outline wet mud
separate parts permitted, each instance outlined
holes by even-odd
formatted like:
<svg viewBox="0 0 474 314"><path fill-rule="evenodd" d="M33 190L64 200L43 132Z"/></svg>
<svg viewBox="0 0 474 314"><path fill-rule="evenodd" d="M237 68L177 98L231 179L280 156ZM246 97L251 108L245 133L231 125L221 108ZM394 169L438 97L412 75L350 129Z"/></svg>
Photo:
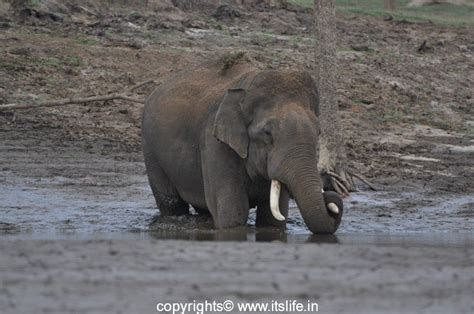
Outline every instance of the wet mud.
<svg viewBox="0 0 474 314"><path fill-rule="evenodd" d="M228 231L215 231L210 216L193 215L192 208L189 216L171 217L160 217L150 190L140 152L128 153L112 150L102 155L103 146L98 143L96 147L87 151L72 146L52 149L45 147L36 147L34 156L27 155L21 143L4 141L2 145L2 160L0 200L2 212L0 220L0 234L12 238L63 238L84 237L100 234L113 238L115 234L125 239L129 233L132 239L139 233L154 238L202 240L264 241L301 242L319 242L319 238L310 237L294 201L291 205L286 230L255 228L255 209L251 210L247 227ZM474 240L472 233L474 194L440 193L426 187L417 192L409 192L404 185L392 185L375 192L363 190L364 186L360 183L360 190L344 200L345 213L337 235L347 238L361 236L402 236L404 243L411 237L416 244L418 238L429 235L439 239L445 237L440 243L449 242L450 237ZM31 160L25 164L26 156L31 156Z"/></svg>

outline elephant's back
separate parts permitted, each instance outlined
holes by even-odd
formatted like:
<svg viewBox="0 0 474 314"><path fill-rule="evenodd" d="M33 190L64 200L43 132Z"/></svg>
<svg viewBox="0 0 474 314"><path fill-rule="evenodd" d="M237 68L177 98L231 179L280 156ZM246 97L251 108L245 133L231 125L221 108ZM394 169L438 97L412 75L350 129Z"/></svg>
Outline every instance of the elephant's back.
<svg viewBox="0 0 474 314"><path fill-rule="evenodd" d="M163 123L170 124L176 127L181 126L191 128L203 118L224 94L226 90L235 85L244 74L254 70L251 66L244 64L234 66L225 72L220 62L209 62L189 70L180 73L166 82L156 90L148 100L144 114L157 115L153 117Z"/></svg>

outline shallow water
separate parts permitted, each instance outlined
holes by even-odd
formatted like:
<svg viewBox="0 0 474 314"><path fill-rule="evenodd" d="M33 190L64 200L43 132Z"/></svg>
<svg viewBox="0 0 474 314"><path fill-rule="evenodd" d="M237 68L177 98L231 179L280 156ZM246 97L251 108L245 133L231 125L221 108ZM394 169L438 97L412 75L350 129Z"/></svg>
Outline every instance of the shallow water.
<svg viewBox="0 0 474 314"><path fill-rule="evenodd" d="M127 232L93 233L13 233L5 233L0 235L0 239L7 240L136 240L149 239L172 240L201 241L216 241L261 242L274 242L294 244L312 243L317 244L371 245L376 245L410 247L463 247L470 248L474 247L474 235L467 233L454 233L432 234L421 233L403 234L369 234L347 233L339 231L334 235L316 235L306 232L297 234L282 230L247 227L242 229L221 231L213 230L203 230L173 231L169 230L157 231Z"/></svg>
<svg viewBox="0 0 474 314"><path fill-rule="evenodd" d="M251 210L247 227L221 231L209 230L212 225L209 220L194 216L165 219L157 218L157 212L145 176L127 177L128 183L123 185L102 186L85 177L79 180L60 177L41 179L9 176L2 183L0 194L0 233L3 238L58 239L111 238L139 238L148 237L164 239L180 239L202 241L275 241L291 243L347 243L413 245L456 246L470 246L474 245L473 222L474 195L447 195L434 197L410 192L402 193L390 191L353 193L350 197L344 200L345 208L342 224L335 236L314 236L307 230L294 202L291 209L286 230L254 228L255 210Z"/></svg>

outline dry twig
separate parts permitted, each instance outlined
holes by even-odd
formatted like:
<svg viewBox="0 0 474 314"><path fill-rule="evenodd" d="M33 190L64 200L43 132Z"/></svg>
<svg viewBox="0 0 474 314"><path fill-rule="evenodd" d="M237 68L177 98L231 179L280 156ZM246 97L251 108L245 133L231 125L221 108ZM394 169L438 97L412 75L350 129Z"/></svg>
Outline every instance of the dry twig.
<svg viewBox="0 0 474 314"><path fill-rule="evenodd" d="M62 99L51 101L42 102L35 104L8 104L0 105L0 112L4 111L13 110L20 110L38 108L52 107L61 106L72 104L81 104L100 101L105 101L118 99L133 102L144 104L145 102L144 100L135 98L129 94L133 93L132 92L144 86L155 82L152 80L148 80L135 85L129 89L124 93L113 93L105 95L87 97L77 98L70 98Z"/></svg>
<svg viewBox="0 0 474 314"><path fill-rule="evenodd" d="M351 193L349 192L353 192L357 191L353 188L353 183L350 176L343 175L339 175L332 171L328 171L327 174L330 179L331 184L333 187L335 191L344 196L347 196Z"/></svg>
<svg viewBox="0 0 474 314"><path fill-rule="evenodd" d="M337 193L341 195L344 195L344 193L340 188L338 184L337 185L336 180L335 178L330 176L329 179L331 183L332 186Z"/></svg>
<svg viewBox="0 0 474 314"><path fill-rule="evenodd" d="M378 190L373 186L373 184L368 181L365 177L360 174L354 173L350 173L350 175L359 179L360 180L370 188L371 190L376 191Z"/></svg>
<svg viewBox="0 0 474 314"><path fill-rule="evenodd" d="M342 182L346 181L344 180L346 179L344 179L339 175L332 171L328 171L327 173L332 177Z"/></svg>
<svg viewBox="0 0 474 314"><path fill-rule="evenodd" d="M330 176L331 183L336 192L343 196L344 197L349 196L350 192L349 191L346 187L340 180L333 176ZM341 177L339 176L338 176L339 178Z"/></svg>
<svg viewBox="0 0 474 314"><path fill-rule="evenodd" d="M131 93L138 89L142 87L150 84L154 84L155 82L154 80L150 79L145 81L144 81L137 84L131 87L128 91Z"/></svg>

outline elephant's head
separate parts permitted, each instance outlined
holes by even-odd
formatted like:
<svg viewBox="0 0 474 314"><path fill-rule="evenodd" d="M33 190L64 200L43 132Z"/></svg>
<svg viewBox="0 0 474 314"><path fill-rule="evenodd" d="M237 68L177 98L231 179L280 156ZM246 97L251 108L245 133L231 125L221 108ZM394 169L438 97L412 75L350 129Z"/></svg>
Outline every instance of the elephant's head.
<svg viewBox="0 0 474 314"><path fill-rule="evenodd" d="M218 109L214 125L214 134L219 140L228 144L245 162L247 172L251 178L261 177L271 180L270 200L273 216L280 221L284 219L278 208L280 193L290 193L297 203L307 227L314 233L334 233L338 228L342 214L342 202L326 202L322 190L320 174L317 167L318 161L317 153L319 130L318 122L319 108L319 97L314 81L307 72L264 71L247 80L236 88L228 91Z"/></svg>

